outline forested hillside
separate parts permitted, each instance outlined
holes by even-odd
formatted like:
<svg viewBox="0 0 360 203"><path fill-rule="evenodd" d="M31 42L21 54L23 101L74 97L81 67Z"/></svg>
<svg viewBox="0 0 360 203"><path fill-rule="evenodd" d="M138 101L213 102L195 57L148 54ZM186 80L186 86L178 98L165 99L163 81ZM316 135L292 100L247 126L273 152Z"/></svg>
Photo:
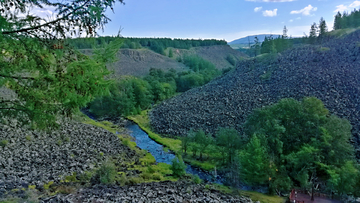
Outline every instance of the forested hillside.
<svg viewBox="0 0 360 203"><path fill-rule="evenodd" d="M139 77L144 76L149 72L150 68L156 68L166 71L173 69L180 72L189 69L182 62L183 58L189 55L198 56L214 64L216 69L223 70L221 69L232 68L240 60L247 57L247 55L232 49L225 41L219 40L193 40L181 39L159 38L121 38L122 42L121 48L117 54L118 60L109 66L114 72L116 76L130 75ZM68 39L67 43L77 48L84 54L91 55L93 50L100 49L108 43L116 39L120 39L117 37L100 37L98 38L86 38Z"/></svg>

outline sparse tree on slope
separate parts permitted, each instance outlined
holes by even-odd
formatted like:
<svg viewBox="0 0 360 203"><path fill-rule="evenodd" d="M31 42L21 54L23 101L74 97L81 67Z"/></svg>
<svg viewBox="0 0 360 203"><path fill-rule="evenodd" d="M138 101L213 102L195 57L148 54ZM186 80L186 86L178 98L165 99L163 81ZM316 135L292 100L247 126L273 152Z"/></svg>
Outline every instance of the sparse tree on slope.
<svg viewBox="0 0 360 203"><path fill-rule="evenodd" d="M317 27L316 23L313 23L311 26L310 32L309 35L309 39L311 44L315 43L315 42L317 35L318 31L318 27Z"/></svg>
<svg viewBox="0 0 360 203"><path fill-rule="evenodd" d="M321 17L320 21L319 22L319 37L323 37L323 36L327 31L327 26L325 20Z"/></svg>

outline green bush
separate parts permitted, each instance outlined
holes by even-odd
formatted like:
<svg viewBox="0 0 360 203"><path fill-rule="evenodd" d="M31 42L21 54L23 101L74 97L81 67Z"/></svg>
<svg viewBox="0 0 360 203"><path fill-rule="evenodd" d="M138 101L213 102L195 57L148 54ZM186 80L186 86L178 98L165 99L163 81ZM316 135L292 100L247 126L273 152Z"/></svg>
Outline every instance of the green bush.
<svg viewBox="0 0 360 203"><path fill-rule="evenodd" d="M181 177L186 174L185 173L186 166L183 161L180 155L179 157L177 157L173 159L172 160L172 164L170 168L172 171L173 176L177 177Z"/></svg>
<svg viewBox="0 0 360 203"><path fill-rule="evenodd" d="M192 175L192 179L194 183L199 184L202 182L202 181L198 175L194 175L193 177Z"/></svg>
<svg viewBox="0 0 360 203"><path fill-rule="evenodd" d="M1 140L0 142L0 146L3 147L4 147L8 144L8 140Z"/></svg>
<svg viewBox="0 0 360 203"><path fill-rule="evenodd" d="M226 58L226 59L231 65L235 66L236 64L236 58L232 55L228 55Z"/></svg>
<svg viewBox="0 0 360 203"><path fill-rule="evenodd" d="M115 177L117 173L116 172L116 168L114 164L115 163L109 162L111 161L107 161L97 170L96 174L96 178L97 177L100 183L105 184L110 184L115 182Z"/></svg>

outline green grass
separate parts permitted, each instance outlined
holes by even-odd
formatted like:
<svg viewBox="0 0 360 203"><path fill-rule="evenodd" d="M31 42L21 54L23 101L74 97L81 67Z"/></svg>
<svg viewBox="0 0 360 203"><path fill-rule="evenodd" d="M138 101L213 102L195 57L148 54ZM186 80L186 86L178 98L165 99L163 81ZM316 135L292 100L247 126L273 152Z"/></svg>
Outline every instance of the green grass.
<svg viewBox="0 0 360 203"><path fill-rule="evenodd" d="M249 197L253 202L259 201L262 203L284 203L286 202L286 198L264 194L258 192L250 191L245 191L230 187L222 185L216 184L209 184L205 185L206 190L207 189L213 189L218 191L222 193L229 194L238 194L241 196Z"/></svg>
<svg viewBox="0 0 360 203"><path fill-rule="evenodd" d="M166 138L159 135L151 131L150 122L148 115L148 111L142 111L140 115L128 116L128 119L138 124L140 128L146 132L149 136L152 139L158 143L161 144L178 155L181 155L182 152L181 141L180 139ZM193 157L191 152L189 152L187 156L183 158L185 162L196 167L203 168L201 169L208 170L212 170L215 168L217 161L218 156L209 156L211 157L204 160L198 160L197 157ZM208 155L203 155L206 156Z"/></svg>
<svg viewBox="0 0 360 203"><path fill-rule="evenodd" d="M152 139L158 143L168 148L172 151L176 153L182 152L181 151L181 140L177 139L167 138L162 137L159 135L151 131L150 126L150 121L147 114L148 111L142 111L140 115L128 116L128 119L133 121L133 122L137 123L139 127L147 133L151 139Z"/></svg>
<svg viewBox="0 0 360 203"><path fill-rule="evenodd" d="M357 28L347 28L345 29L340 29L331 31L325 34L332 36L341 37L343 37L351 33L356 31L357 30L359 29Z"/></svg>
<svg viewBox="0 0 360 203"><path fill-rule="evenodd" d="M328 47L322 47L317 50L317 51L321 52L325 52L330 50L330 48Z"/></svg>
<svg viewBox="0 0 360 203"><path fill-rule="evenodd" d="M188 163L193 166L204 169L205 170L209 170L207 171L213 170L216 166L217 164L213 161L215 160L211 160L201 161L191 158L183 158L183 160L187 163Z"/></svg>
<svg viewBox="0 0 360 203"><path fill-rule="evenodd" d="M258 201L260 201L262 203L284 203L286 202L286 198L281 197L277 196L272 196L256 192L250 191L239 191L239 194L243 196L250 197L253 202Z"/></svg>

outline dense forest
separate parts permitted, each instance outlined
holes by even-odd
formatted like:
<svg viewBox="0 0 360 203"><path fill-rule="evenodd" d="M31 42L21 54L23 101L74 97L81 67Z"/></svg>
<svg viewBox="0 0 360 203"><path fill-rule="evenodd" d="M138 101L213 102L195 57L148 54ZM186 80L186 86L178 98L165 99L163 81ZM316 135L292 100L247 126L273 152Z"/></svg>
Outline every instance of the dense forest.
<svg viewBox="0 0 360 203"><path fill-rule="evenodd" d="M104 37L90 38L81 38L67 39L67 43L72 46L78 49L83 49L102 48L112 41L118 39L122 39L122 44L121 48L137 49L144 48L148 48L160 54L166 55L164 51L167 47L171 47L181 49L188 49L192 47L206 46L221 45L225 45L228 43L224 40L208 39L182 39L160 38L136 38L126 37L128 38L117 36L102 36Z"/></svg>
<svg viewBox="0 0 360 203"><path fill-rule="evenodd" d="M183 63L190 69L187 71L177 72L172 69L166 72L160 69L152 68L150 69L149 74L142 78L139 78L131 76L124 76L118 81L114 82L110 89L110 95L100 97L96 99L88 105L91 113L98 117L117 117L120 115L125 116L138 114L143 110L150 108L155 104L172 97L177 93L183 92L193 88L201 86L209 82L216 77L230 70L225 68L222 72L216 68L212 63L198 56L186 55L181 58L178 58L178 61ZM228 57L228 61L233 61L233 58Z"/></svg>
<svg viewBox="0 0 360 203"><path fill-rule="evenodd" d="M214 136L206 133L201 129L191 130L182 139L182 149L185 156L198 157L196 159L209 161L217 159L220 166L231 173L230 184L238 184L239 180L254 186L264 185L268 187L271 194L282 191L286 192L295 186L301 188L309 190L316 185L321 185L320 191L326 193L341 195L352 193L358 195L359 181L359 176L354 154L354 148L349 141L351 137L351 124L345 119L341 119L334 115L330 115L322 102L314 97L308 97L300 101L293 99L282 99L278 103L255 110L245 123L245 134L241 135L233 128L219 128Z"/></svg>
<svg viewBox="0 0 360 203"><path fill-rule="evenodd" d="M346 13L345 11L342 15L339 11L335 16L334 23L334 30L349 28L356 28L360 26L360 8L359 10L353 9L355 10L350 13Z"/></svg>

